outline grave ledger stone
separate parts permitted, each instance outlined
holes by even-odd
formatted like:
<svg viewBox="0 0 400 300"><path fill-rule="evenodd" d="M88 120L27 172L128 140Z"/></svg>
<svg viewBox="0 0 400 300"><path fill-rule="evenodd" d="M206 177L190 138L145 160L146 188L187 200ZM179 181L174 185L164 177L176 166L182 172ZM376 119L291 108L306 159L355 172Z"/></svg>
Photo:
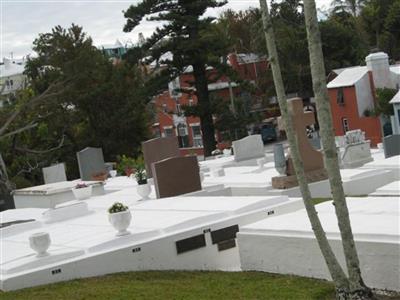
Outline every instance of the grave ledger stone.
<svg viewBox="0 0 400 300"><path fill-rule="evenodd" d="M163 137L161 138L157 138L142 142L142 149L145 162L146 172L148 178L153 177L152 170L152 164L167 158L175 157L179 157L180 155L178 141L177 137Z"/></svg>
<svg viewBox="0 0 400 300"><path fill-rule="evenodd" d="M265 155L264 151L264 147L261 135L257 134L258 135L251 135L243 138L239 140L233 142L234 156L234 161L238 162L251 159L259 158L263 158Z"/></svg>
<svg viewBox="0 0 400 300"><path fill-rule="evenodd" d="M44 183L46 184L58 182L67 181L66 173L65 168L65 164L63 163L59 163L61 164L56 164L42 169L44 179Z"/></svg>
<svg viewBox="0 0 400 300"><path fill-rule="evenodd" d="M77 156L81 180L88 181L93 180L101 174L106 174L107 170L104 160L103 153L101 148L96 148L88 147L78 152L77 151Z"/></svg>
<svg viewBox="0 0 400 300"><path fill-rule="evenodd" d="M157 198L172 197L200 190L202 189L199 168L198 162L196 156L188 156L184 157L178 157L168 158L152 164L152 170Z"/></svg>
<svg viewBox="0 0 400 300"><path fill-rule="evenodd" d="M303 102L301 98L293 98L288 100L288 107L289 117L292 118L294 128L298 143L299 150L305 172L308 182L313 182L323 180L327 178L326 170L324 169L324 165L322 153L314 148L310 143L306 133L306 127L315 124L315 120L314 113L309 111L305 112L303 110ZM291 157L289 155L286 162L287 163L286 176L278 176L272 178L272 184L273 188L281 189L285 189L297 186L298 184L293 165Z"/></svg>

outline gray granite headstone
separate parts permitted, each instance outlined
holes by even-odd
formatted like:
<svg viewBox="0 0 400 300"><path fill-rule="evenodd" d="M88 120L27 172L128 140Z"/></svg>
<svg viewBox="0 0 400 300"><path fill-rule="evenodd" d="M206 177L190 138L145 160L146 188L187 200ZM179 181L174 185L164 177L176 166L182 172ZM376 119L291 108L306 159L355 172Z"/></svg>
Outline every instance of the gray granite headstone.
<svg viewBox="0 0 400 300"><path fill-rule="evenodd" d="M400 135L396 134L397 135L393 135L387 136L383 138L383 143L385 159L393 156L400 155Z"/></svg>
<svg viewBox="0 0 400 300"><path fill-rule="evenodd" d="M155 188L156 190L157 198L172 197L200 190L202 189L199 168L198 161L196 156L188 156L184 157L178 157L168 158L152 164L152 169Z"/></svg>
<svg viewBox="0 0 400 300"><path fill-rule="evenodd" d="M44 179L44 183L46 184L64 181L67 181L66 173L65 169L65 165L64 163L60 163L60 164L53 165L42 169Z"/></svg>
<svg viewBox="0 0 400 300"><path fill-rule="evenodd" d="M100 173L106 173L107 171L106 166L104 160L103 153L101 148L96 148L88 147L77 153L77 157L78 161L81 180L87 180L85 181L93 180L93 176L97 175Z"/></svg>
<svg viewBox="0 0 400 300"><path fill-rule="evenodd" d="M265 156L264 147L261 135L251 135L238 140L233 142L234 156L234 160L237 162L257 158L261 158Z"/></svg>

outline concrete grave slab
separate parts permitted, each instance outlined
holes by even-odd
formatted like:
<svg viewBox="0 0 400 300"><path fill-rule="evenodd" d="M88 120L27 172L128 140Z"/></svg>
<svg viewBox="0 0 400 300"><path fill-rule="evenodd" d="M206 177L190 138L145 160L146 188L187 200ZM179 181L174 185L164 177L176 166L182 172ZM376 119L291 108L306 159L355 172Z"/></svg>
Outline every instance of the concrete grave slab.
<svg viewBox="0 0 400 300"><path fill-rule="evenodd" d="M253 270L284 274L291 274L316 278L331 279L314 236L305 209L293 213L264 220L242 227L238 235L239 249L242 269L247 271ZM400 291L399 273L400 265L399 223L400 211L400 199L396 197L367 197L365 198L347 198L352 228L358 252L364 280L367 285L374 288ZM337 221L332 202L326 202L316 206L322 223L330 243L341 265L345 268L345 264Z"/></svg>

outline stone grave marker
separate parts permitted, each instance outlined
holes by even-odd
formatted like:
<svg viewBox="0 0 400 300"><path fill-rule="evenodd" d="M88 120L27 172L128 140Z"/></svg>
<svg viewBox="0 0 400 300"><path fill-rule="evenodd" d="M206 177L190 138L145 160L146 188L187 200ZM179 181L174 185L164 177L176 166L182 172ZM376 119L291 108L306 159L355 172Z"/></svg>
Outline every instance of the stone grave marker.
<svg viewBox="0 0 400 300"><path fill-rule="evenodd" d="M374 161L371 155L370 146L370 141L365 141L365 133L358 129L359 130L354 130L346 132L345 138L345 143L344 148L340 155L340 164L342 168L354 168L359 167L369 162Z"/></svg>
<svg viewBox="0 0 400 300"><path fill-rule="evenodd" d="M257 134L258 135L252 135L248 136L236 141L233 141L234 159L237 162L258 158L262 158L265 156L264 147L261 135Z"/></svg>
<svg viewBox="0 0 400 300"><path fill-rule="evenodd" d="M297 136L299 149L305 172L308 182L313 182L323 180L327 178L326 169L325 171L322 153L314 148L310 143L306 133L306 127L315 124L315 120L314 113L310 111L303 112L303 102L301 98L293 98L288 100L288 107L289 115L292 119L296 136ZM290 188L298 185L292 161L289 154L287 161L286 176L272 177L272 184L273 188L282 189Z"/></svg>
<svg viewBox="0 0 400 300"><path fill-rule="evenodd" d="M385 159L393 156L400 155L400 135L397 134L393 135L387 136L383 138L383 143Z"/></svg>
<svg viewBox="0 0 400 300"><path fill-rule="evenodd" d="M102 149L100 148L87 147L79 152L77 152L77 156L81 180L87 181L94 180L95 177L99 177L100 174L106 174L107 170L104 160Z"/></svg>
<svg viewBox="0 0 400 300"><path fill-rule="evenodd" d="M185 157L176 157L168 158L152 164L152 171L157 198L171 197L202 190L199 166L196 156L187 156Z"/></svg>
<svg viewBox="0 0 400 300"><path fill-rule="evenodd" d="M178 140L177 137L164 137L160 138L157 138L142 142L142 150L145 162L146 172L148 178L153 177L152 172L152 163L160 161L167 158L176 157L180 156Z"/></svg>
<svg viewBox="0 0 400 300"><path fill-rule="evenodd" d="M61 164L56 164L42 169L44 179L44 183L46 184L58 182L67 181L66 173L65 168L65 164L63 163L59 163Z"/></svg>

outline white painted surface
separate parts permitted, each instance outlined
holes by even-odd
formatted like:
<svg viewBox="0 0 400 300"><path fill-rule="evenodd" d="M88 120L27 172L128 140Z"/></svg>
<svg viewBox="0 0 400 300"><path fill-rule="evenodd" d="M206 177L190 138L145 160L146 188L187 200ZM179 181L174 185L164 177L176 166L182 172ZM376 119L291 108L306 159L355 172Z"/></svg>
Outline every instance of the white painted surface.
<svg viewBox="0 0 400 300"><path fill-rule="evenodd" d="M355 85L360 79L364 77L367 72L368 72L367 67L363 66L359 67L353 67L344 69L338 76L327 84L327 88L332 88L347 87Z"/></svg>
<svg viewBox="0 0 400 300"><path fill-rule="evenodd" d="M304 209L293 213L264 220L242 227L238 236L240 257L243 270L254 270L285 274L292 274L310 277L331 279L315 239L308 219ZM396 197L369 197L367 198L351 198L347 199L353 231L359 256L364 279L368 286L383 289L400 290L399 272L400 268L400 244L399 239L400 199ZM337 221L332 203L328 202L317 206L318 213L331 245L341 264L345 266Z"/></svg>
<svg viewBox="0 0 400 300"><path fill-rule="evenodd" d="M369 76L367 71L354 85L355 87L356 97L358 112L359 117L364 117L364 112L368 109L370 110L374 108L374 101L371 86Z"/></svg>
<svg viewBox="0 0 400 300"><path fill-rule="evenodd" d="M17 190L13 191L13 195L16 208L26 208L30 207L43 208L53 208L58 205L62 203L76 199L75 195L74 195L72 190L76 185L76 184L82 182L78 180L73 181L67 181L48 184L22 189ZM92 186L92 194L95 196L104 194L103 182L95 181L87 181L83 183Z"/></svg>
<svg viewBox="0 0 400 300"><path fill-rule="evenodd" d="M372 53L368 55L365 59L367 66L368 70L372 72L374 84L375 88L393 88L395 87L392 81L392 77L389 65L389 58L387 54L383 52L378 52L376 53Z"/></svg>
<svg viewBox="0 0 400 300"><path fill-rule="evenodd" d="M77 215L59 222L45 223L42 214L47 210L39 209L10 210L0 214L10 221L22 218L33 218L37 221L7 227L1 230L2 237L1 252L6 254L1 256L1 289L8 290L71 279L131 270L163 270L167 269L186 270L240 270L239 257L237 247L219 252L216 244L212 244L209 230L215 230L234 225L242 226L269 216L293 211L302 208L302 201L298 199L289 199L281 196L245 197L176 197L157 200L139 201L140 197L134 193L136 189L132 187L84 201L91 213L84 215ZM132 221L128 229L132 234L115 238L115 231L109 223L107 210L116 200L128 205L132 214ZM49 251L51 257L36 262L32 257L32 250L29 246L28 238L31 234L44 231L48 232L52 241ZM205 230L206 246L201 248L177 255L175 241L202 234ZM69 207L72 203L65 203L62 207Z"/></svg>
<svg viewBox="0 0 400 300"><path fill-rule="evenodd" d="M369 162L374 161L371 155L370 146L370 141L365 141L367 142L363 142L352 144L346 145L341 154L341 167L346 168L354 168L359 167Z"/></svg>

